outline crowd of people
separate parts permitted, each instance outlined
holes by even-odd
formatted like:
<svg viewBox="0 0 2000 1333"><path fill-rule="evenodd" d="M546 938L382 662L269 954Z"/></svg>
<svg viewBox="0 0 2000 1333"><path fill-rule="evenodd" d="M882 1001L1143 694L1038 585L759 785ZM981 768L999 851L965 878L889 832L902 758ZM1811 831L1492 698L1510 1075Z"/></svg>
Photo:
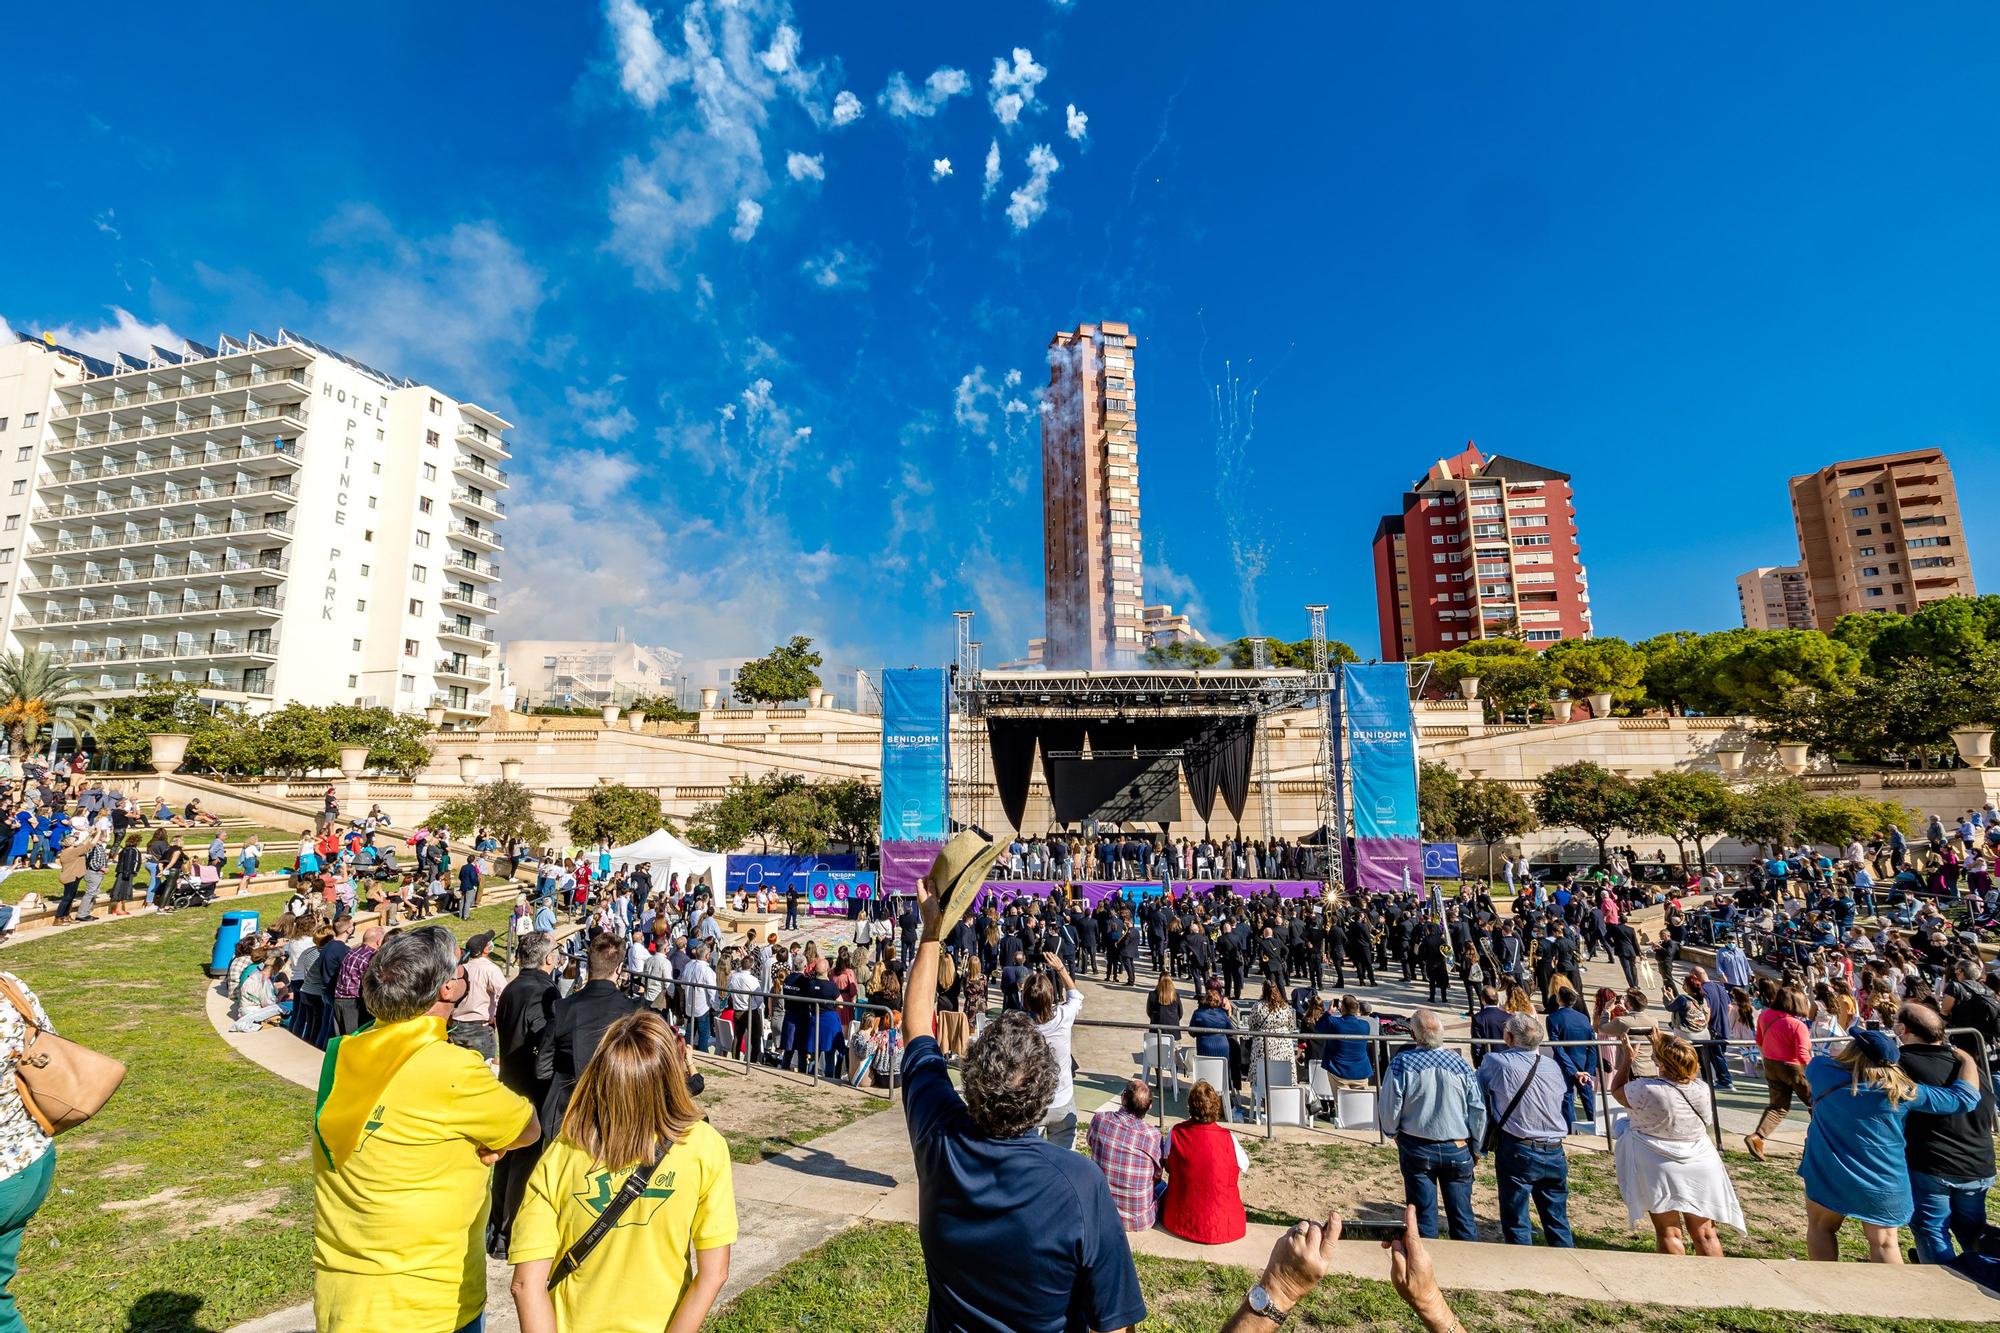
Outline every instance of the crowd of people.
<svg viewBox="0 0 2000 1333"><path fill-rule="evenodd" d="M1086 821L1078 833L1054 831L1025 838L1017 836L1006 845L994 866L994 878L1019 880L1151 882L1165 880L1267 880L1315 878L1322 872L1318 849L1280 838L1271 841L1204 837L1198 839L1100 829L1094 821Z"/></svg>

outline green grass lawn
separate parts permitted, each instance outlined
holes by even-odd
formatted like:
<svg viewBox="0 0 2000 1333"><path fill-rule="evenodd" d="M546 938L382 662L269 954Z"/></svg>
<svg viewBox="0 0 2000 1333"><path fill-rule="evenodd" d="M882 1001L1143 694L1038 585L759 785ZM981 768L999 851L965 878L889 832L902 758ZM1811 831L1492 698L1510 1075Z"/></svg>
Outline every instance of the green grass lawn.
<svg viewBox="0 0 2000 1333"><path fill-rule="evenodd" d="M311 1186L307 1150L312 1095L234 1054L205 1017L203 975L221 910L214 908L76 930L21 943L0 954L0 964L35 988L60 1031L128 1063L128 1079L101 1117L58 1140L58 1165L52 1195L27 1231L14 1290L28 1326L38 1330L218 1330L310 1297ZM503 904L477 909L469 922L440 918L462 934L504 929L509 907Z"/></svg>
<svg viewBox="0 0 2000 1333"><path fill-rule="evenodd" d="M710 1322L730 1333L791 1333L795 1330L888 1331L921 1327L927 1302L917 1230L909 1225L860 1224L807 1254L745 1293ZM1918 1319L1877 1319L1763 1312L1743 1309L1689 1310L1663 1306L1608 1304L1519 1292L1502 1294L1454 1293L1453 1309L1470 1333L1498 1330L1563 1333L1972 1333L1986 1326ZM1215 1333L1257 1276L1248 1270L1140 1255L1135 1262L1150 1314L1142 1326L1149 1333ZM1328 1278L1287 1320L1286 1329L1319 1333L1420 1328L1387 1281Z"/></svg>

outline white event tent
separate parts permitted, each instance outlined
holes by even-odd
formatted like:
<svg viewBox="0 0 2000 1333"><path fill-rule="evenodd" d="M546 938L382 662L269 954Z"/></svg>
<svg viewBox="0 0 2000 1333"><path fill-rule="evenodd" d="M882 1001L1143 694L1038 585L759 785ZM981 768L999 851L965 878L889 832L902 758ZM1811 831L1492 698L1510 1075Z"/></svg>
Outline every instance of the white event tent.
<svg viewBox="0 0 2000 1333"><path fill-rule="evenodd" d="M660 829L637 842L610 850L610 859L614 869L623 864L647 863L655 887L663 890L671 875L678 873L683 884L705 877L719 897L726 883L727 858L724 854L706 852L692 847L665 829Z"/></svg>

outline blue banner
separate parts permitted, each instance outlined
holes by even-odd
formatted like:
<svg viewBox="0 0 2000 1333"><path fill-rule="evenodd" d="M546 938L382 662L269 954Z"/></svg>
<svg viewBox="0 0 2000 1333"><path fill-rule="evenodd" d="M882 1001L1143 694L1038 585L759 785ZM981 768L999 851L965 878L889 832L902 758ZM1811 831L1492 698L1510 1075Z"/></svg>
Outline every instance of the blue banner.
<svg viewBox="0 0 2000 1333"><path fill-rule="evenodd" d="M796 887L803 895L816 874L822 877L826 871L852 871L856 865L856 858L850 853L818 855L775 854L732 854L727 857L726 887L729 894L742 891L754 894L760 889L782 894L790 887Z"/></svg>
<svg viewBox="0 0 2000 1333"><path fill-rule="evenodd" d="M1454 843L1425 843L1423 847L1423 871L1426 878L1460 878L1459 847Z"/></svg>
<svg viewBox="0 0 2000 1333"><path fill-rule="evenodd" d="M1406 664L1345 665L1342 672L1351 779L1354 838L1354 873L1349 885L1368 890L1395 891L1421 888L1424 872L1417 803L1417 754Z"/></svg>
<svg viewBox="0 0 2000 1333"><path fill-rule="evenodd" d="M912 668L882 672L883 717L881 804L882 886L891 893L914 893L917 879L924 875L948 834L948 763L947 672L937 668Z"/></svg>
<svg viewBox="0 0 2000 1333"><path fill-rule="evenodd" d="M849 870L831 870L814 873L810 878L808 886L808 911L815 914L847 914L849 901L866 901L874 896L876 881L875 872Z"/></svg>

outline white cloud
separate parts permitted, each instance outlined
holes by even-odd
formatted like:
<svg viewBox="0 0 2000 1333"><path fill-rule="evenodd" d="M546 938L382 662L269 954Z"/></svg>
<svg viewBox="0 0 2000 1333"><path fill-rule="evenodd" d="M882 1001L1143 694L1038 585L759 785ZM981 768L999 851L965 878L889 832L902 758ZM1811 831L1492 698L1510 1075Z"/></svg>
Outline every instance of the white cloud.
<svg viewBox="0 0 2000 1333"><path fill-rule="evenodd" d="M529 346L534 316L545 299L544 276L491 220L462 223L438 235L409 237L399 234L384 214L369 206L352 206L321 230L319 239L337 247L337 257L321 268L329 298L326 308L327 341L386 370L418 377L440 370L453 372L464 393L493 393L498 375L493 354L500 348Z"/></svg>
<svg viewBox="0 0 2000 1333"><path fill-rule="evenodd" d="M950 98L967 92L971 84L964 70L941 66L928 76L922 89L913 88L902 70L892 72L878 100L892 116L905 119L916 117L928 118L936 115Z"/></svg>
<svg viewBox="0 0 2000 1333"><path fill-rule="evenodd" d="M1046 211L1050 177L1061 168L1059 161L1046 145L1036 144L1026 158L1031 175L1024 184L1011 192L1007 214L1015 231L1025 230Z"/></svg>
<svg viewBox="0 0 2000 1333"><path fill-rule="evenodd" d="M1002 171L1002 159L997 139L993 139L990 143L984 162L982 199L990 198L1000 183Z"/></svg>
<svg viewBox="0 0 2000 1333"><path fill-rule="evenodd" d="M731 237L739 242L747 242L754 236L762 220L763 208L757 201L746 197L738 201L736 212L736 221L730 232Z"/></svg>
<svg viewBox="0 0 2000 1333"><path fill-rule="evenodd" d="M144 358L151 347L156 345L176 351L186 339L165 323L150 323L140 320L122 307L112 306L110 319L93 326L68 324L52 326L27 326L34 336L47 332L62 346L105 360L114 360L121 352ZM0 318L0 342L12 344L14 336L6 321Z"/></svg>
<svg viewBox="0 0 2000 1333"><path fill-rule="evenodd" d="M672 87L688 78L689 70L685 60L669 56L658 39L650 13L636 0L607 0L606 14L612 30L619 66L621 87L642 109L653 110L668 94Z"/></svg>
<svg viewBox="0 0 2000 1333"><path fill-rule="evenodd" d="M1035 101L1035 88L1047 77L1047 70L1035 62L1029 48L1017 47L1012 50L1012 63L1004 58L996 58L989 86L989 103L1002 125L1011 126L1015 124L1026 107Z"/></svg>
<svg viewBox="0 0 2000 1333"><path fill-rule="evenodd" d="M824 254L807 260L801 265L801 270L815 286L825 290L866 288L870 266L848 253L845 249L836 247Z"/></svg>
<svg viewBox="0 0 2000 1333"><path fill-rule="evenodd" d="M607 441L616 441L631 433L637 424L634 415L618 401L616 386L622 382L623 376L613 376L606 384L592 391L584 392L574 387L565 388L565 399L578 427L584 434Z"/></svg>
<svg viewBox="0 0 2000 1333"><path fill-rule="evenodd" d="M793 181L803 181L809 179L823 182L825 178L823 155L808 155L801 152L793 151L788 153L786 163L788 173Z"/></svg>
<svg viewBox="0 0 2000 1333"><path fill-rule="evenodd" d="M1066 133L1070 139L1079 141L1087 137L1088 115L1082 112L1073 104L1067 104L1066 109Z"/></svg>
<svg viewBox="0 0 2000 1333"><path fill-rule="evenodd" d="M832 107L831 116L832 124L836 127L844 127L861 118L864 113L864 108L858 97L850 90L841 90L835 97Z"/></svg>
<svg viewBox="0 0 2000 1333"><path fill-rule="evenodd" d="M953 415L956 423L976 433L983 434L990 428L990 418L980 405L982 399L996 392L986 379L983 366L975 366L973 370L964 376L954 390Z"/></svg>
<svg viewBox="0 0 2000 1333"><path fill-rule="evenodd" d="M770 73L781 75L798 68L797 58L801 47L801 40L798 31L787 23L781 23L774 32L770 47L760 56L760 61Z"/></svg>
<svg viewBox="0 0 2000 1333"><path fill-rule="evenodd" d="M950 177L954 172L950 158L939 158L933 160L932 169L932 180L937 181Z"/></svg>

